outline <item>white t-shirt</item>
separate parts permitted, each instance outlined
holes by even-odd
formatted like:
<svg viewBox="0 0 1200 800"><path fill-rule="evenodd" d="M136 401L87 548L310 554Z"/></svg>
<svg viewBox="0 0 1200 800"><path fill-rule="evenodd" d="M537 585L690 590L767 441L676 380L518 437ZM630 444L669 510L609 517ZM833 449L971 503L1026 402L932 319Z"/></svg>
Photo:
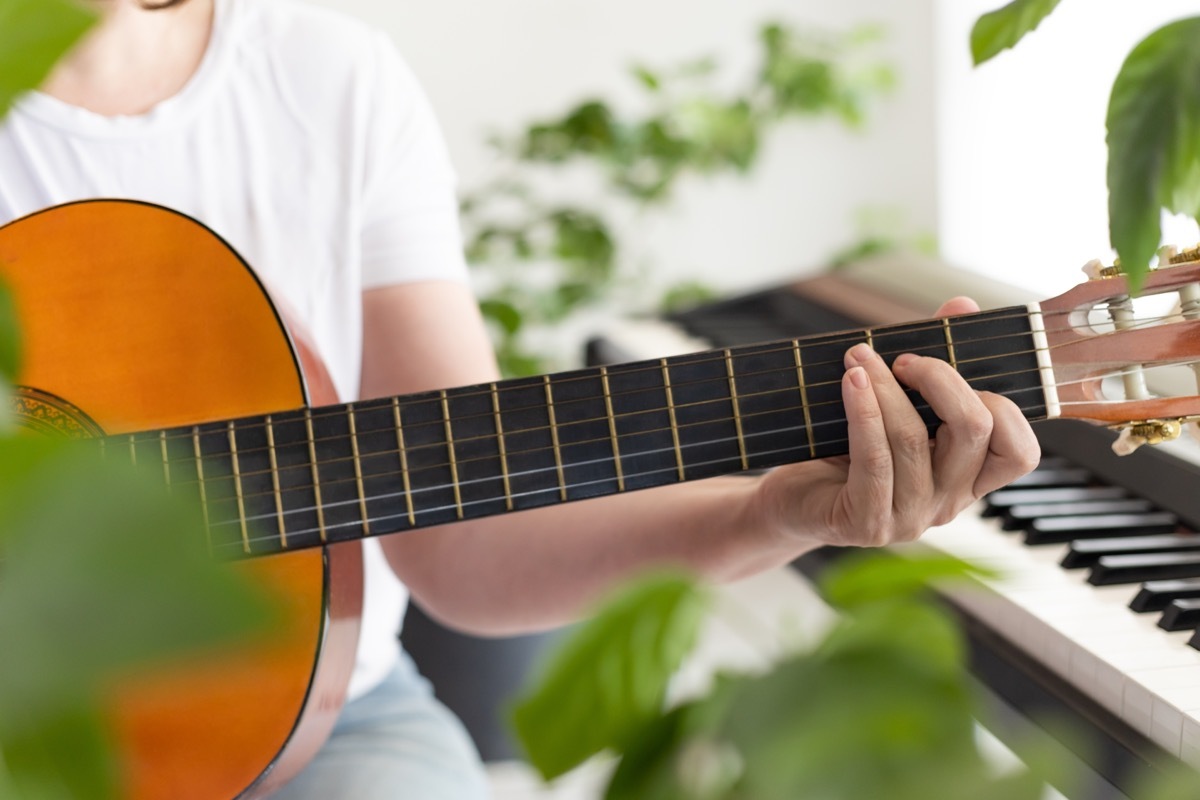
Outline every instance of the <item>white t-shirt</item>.
<svg viewBox="0 0 1200 800"><path fill-rule="evenodd" d="M179 94L138 117L104 117L36 93L24 98L0 128L0 224L59 203L92 198L123 198L159 203L197 218L226 239L253 266L270 291L306 327L344 402L358 397L362 344L361 292L366 288L424 280L466 281L452 170L434 115L417 82L386 37L349 17L289 0L217 0L214 32L199 71ZM366 543L366 596L358 660L349 692L359 696L386 676L396 658L395 638L408 595L387 565L377 542Z"/></svg>

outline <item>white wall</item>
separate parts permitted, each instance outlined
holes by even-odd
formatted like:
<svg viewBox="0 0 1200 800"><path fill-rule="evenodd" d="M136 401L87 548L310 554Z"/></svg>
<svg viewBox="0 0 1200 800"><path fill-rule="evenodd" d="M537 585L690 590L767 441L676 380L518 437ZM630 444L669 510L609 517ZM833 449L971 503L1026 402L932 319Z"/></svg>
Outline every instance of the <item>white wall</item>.
<svg viewBox="0 0 1200 800"><path fill-rule="evenodd" d="M754 180L697 181L685 187L678 208L664 221L645 233L656 264L676 277L697 276L722 287L743 286L791 277L798 268L818 266L826 255L855 238L854 210L864 206L903 206L916 229L933 230L936 218L934 191L934 118L932 100L932 0L723 0L701 3L678 0L443 0L419 3L396 0L317 0L367 18L391 32L426 87L442 121L464 187L475 185L486 176L490 159L483 143L489 130L509 130L538 116L558 113L588 93L628 98L626 67L633 61L662 66L714 51L731 65L750 69L756 25L770 17L839 29L864 21L882 21L891 35L886 50L898 66L904 86L876 114L866 134L848 134L834 123L798 124L772 138Z"/></svg>
<svg viewBox="0 0 1200 800"><path fill-rule="evenodd" d="M1068 0L1017 48L976 70L971 67L967 43L972 22L980 13L1003 4L998 0L936 0L939 232L944 255L954 263L1050 292L1065 288L1079 281L1078 267L1093 257L1108 257L1105 120L1109 90L1123 60L1140 39L1166 21L1200 13L1194 0L1156 0L1152 3L1127 0ZM1196 235L1194 225L1173 225L1168 237L1188 244Z"/></svg>

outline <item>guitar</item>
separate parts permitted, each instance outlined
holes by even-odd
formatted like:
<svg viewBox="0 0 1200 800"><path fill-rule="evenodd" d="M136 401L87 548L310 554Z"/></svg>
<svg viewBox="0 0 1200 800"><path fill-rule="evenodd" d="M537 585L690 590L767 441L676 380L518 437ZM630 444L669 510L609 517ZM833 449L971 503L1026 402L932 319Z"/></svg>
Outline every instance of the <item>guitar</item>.
<svg viewBox="0 0 1200 800"><path fill-rule="evenodd" d="M1142 368L1189 364L1200 352L1200 252L1182 253L1147 279L1147 294L1180 294L1178 310L1152 319L1134 317L1125 280L1115 269L1046 302L953 317L348 404L337 404L330 378L301 330L280 314L248 266L218 236L184 215L139 202L93 201L52 208L0 228L0 274L15 292L27 357L15 401L18 419L28 427L101 437L106 449L161 468L167 484L198 487L212 551L290 597L279 640L192 669L167 672L121 697L114 713L130 796L142 800L181 800L264 796L298 772L326 738L342 705L353 664L362 599L361 541L372 536L847 453L847 427L839 393L845 350L864 340L888 360L910 351L948 361L977 389L1007 395L1029 419L1076 418L1124 429L1124 447L1171 438L1200 414L1200 396L1151 397L1142 380ZM913 398L932 434L940 422L918 396ZM1106 327L1096 323L1098 309L1113 319Z"/></svg>

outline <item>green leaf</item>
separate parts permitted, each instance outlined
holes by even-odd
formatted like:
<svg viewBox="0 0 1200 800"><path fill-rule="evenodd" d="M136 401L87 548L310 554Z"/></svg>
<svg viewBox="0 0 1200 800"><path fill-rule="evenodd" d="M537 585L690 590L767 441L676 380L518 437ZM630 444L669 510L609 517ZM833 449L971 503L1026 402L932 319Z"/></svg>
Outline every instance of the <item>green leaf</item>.
<svg viewBox="0 0 1200 800"><path fill-rule="evenodd" d="M11 383L16 381L20 368L20 336L16 309L14 300L4 281L0 277L0 384L6 380Z"/></svg>
<svg viewBox="0 0 1200 800"><path fill-rule="evenodd" d="M517 702L512 716L515 729L532 763L547 780L559 776L606 748L620 748L660 714L669 679L695 643L708 601L707 596L690 577L668 574L641 579L604 606L595 617L577 629L551 658L537 687Z"/></svg>
<svg viewBox="0 0 1200 800"><path fill-rule="evenodd" d="M511 336L516 334L521 328L523 324L523 317L521 313L512 303L493 298L480 300L479 306L484 318L495 322L507 336Z"/></svg>
<svg viewBox="0 0 1200 800"><path fill-rule="evenodd" d="M1013 47L1026 35L1036 29L1045 18L1055 10L1061 0L1014 0L1007 5L980 17L974 25L971 36L971 49L975 65L981 65L1003 51Z"/></svg>
<svg viewBox="0 0 1200 800"><path fill-rule="evenodd" d="M821 580L821 590L826 601L837 608L854 609L879 602L911 598L923 594L932 583L950 580L964 581L974 577L988 575L985 571L948 556L899 557L891 554L871 552L842 559L827 570Z"/></svg>
<svg viewBox="0 0 1200 800"><path fill-rule="evenodd" d="M658 75L646 67L641 65L636 65L631 70L633 75L644 87L653 92L661 90L662 82Z"/></svg>
<svg viewBox="0 0 1200 800"><path fill-rule="evenodd" d="M73 0L0 0L0 117L4 116L21 94L39 86L49 74L55 63L87 32L97 19L96 15Z"/></svg>
<svg viewBox="0 0 1200 800"><path fill-rule="evenodd" d="M118 796L118 777L111 745L113 735L99 715L86 710L73 710L54 718L43 720L39 726L21 736L0 740L0 746L15 796L21 798L50 797L94 800L115 800ZM9 797L1 792L4 787L0 784L0 796Z"/></svg>
<svg viewBox="0 0 1200 800"><path fill-rule="evenodd" d="M1109 157L1108 172L1110 236L1134 292L1138 289L1161 240L1161 208L1200 218L1200 51L1194 45L1200 30L1200 18L1188 18L1160 28L1137 45L1125 61L1114 83L1107 116Z"/></svg>

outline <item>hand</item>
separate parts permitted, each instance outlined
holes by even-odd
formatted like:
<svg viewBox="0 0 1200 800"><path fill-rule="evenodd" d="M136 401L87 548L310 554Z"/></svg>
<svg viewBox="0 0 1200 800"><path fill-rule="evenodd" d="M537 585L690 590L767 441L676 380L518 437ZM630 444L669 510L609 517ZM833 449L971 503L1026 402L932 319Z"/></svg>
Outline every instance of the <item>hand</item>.
<svg viewBox="0 0 1200 800"><path fill-rule="evenodd" d="M838 545L875 546L915 540L930 526L945 524L980 497L1031 471L1039 461L1039 445L1023 415L1012 401L995 394L973 391L947 362L906 353L895 360L892 371L866 344L853 347L846 355L847 372L841 385L849 426L849 457L780 467L762 478L757 498L769 529L785 536ZM901 384L919 392L943 422L933 442ZM977 304L965 298L955 298L941 307L938 317L979 311Z"/></svg>

